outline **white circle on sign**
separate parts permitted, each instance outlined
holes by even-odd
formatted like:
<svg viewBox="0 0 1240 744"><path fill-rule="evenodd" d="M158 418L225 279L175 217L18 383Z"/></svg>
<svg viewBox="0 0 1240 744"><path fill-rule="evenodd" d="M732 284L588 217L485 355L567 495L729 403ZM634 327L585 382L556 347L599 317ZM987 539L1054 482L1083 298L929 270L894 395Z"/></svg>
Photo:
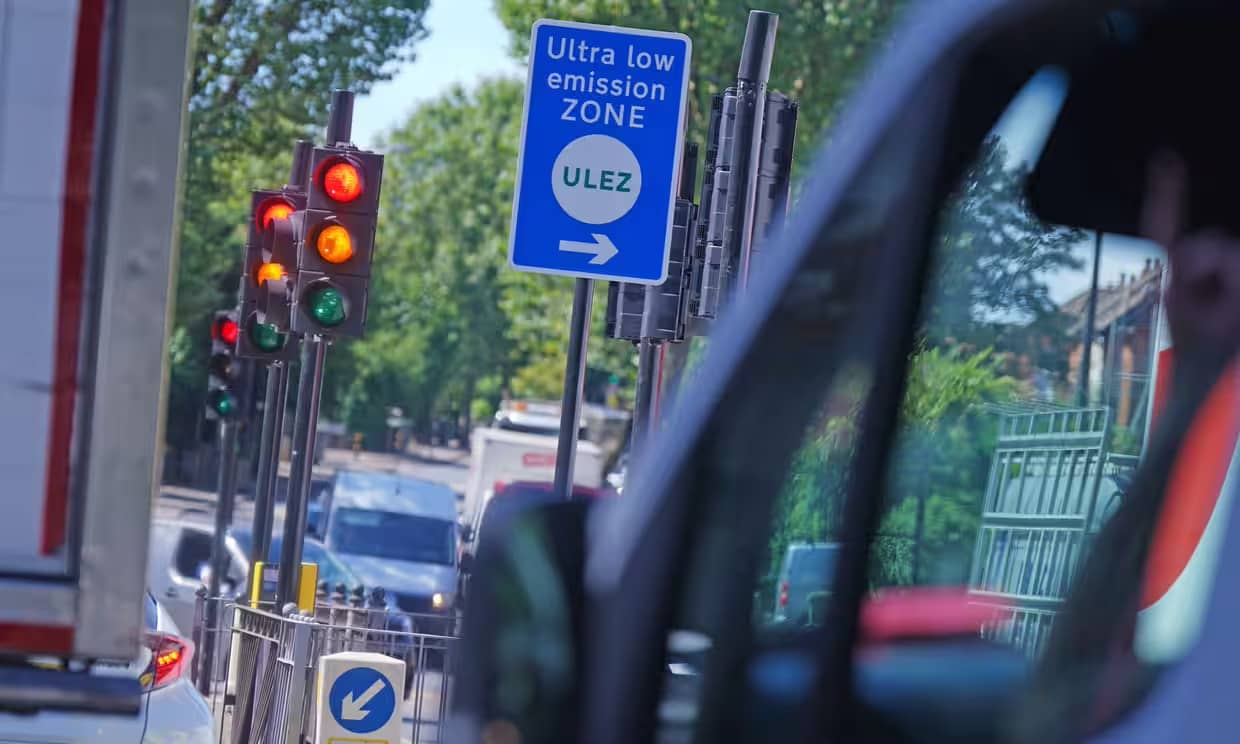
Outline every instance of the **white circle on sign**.
<svg viewBox="0 0 1240 744"><path fill-rule="evenodd" d="M558 203L569 216L583 223L600 225L612 222L626 215L638 198L641 186L641 169L636 157L626 144L611 136L599 134L591 134L579 138L566 145L555 160L552 171L553 192Z"/></svg>

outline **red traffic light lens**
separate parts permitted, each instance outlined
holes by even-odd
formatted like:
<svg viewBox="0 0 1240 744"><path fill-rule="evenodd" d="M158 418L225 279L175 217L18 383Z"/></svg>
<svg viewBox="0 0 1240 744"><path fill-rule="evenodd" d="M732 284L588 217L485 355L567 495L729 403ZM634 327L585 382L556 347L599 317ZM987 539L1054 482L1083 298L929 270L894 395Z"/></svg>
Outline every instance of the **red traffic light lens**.
<svg viewBox="0 0 1240 744"><path fill-rule="evenodd" d="M361 175L357 167L353 163L341 160L329 166L324 172L322 181L323 187L329 197L335 201L345 203L353 201L362 195L363 189Z"/></svg>
<svg viewBox="0 0 1240 744"><path fill-rule="evenodd" d="M287 219L293 214L293 206L282 200L270 200L262 204L259 210L258 221L258 227L263 230L269 227L272 221Z"/></svg>
<svg viewBox="0 0 1240 744"><path fill-rule="evenodd" d="M236 343L239 333L239 329L238 324L234 320L227 318L216 320L211 331L214 338L230 345Z"/></svg>

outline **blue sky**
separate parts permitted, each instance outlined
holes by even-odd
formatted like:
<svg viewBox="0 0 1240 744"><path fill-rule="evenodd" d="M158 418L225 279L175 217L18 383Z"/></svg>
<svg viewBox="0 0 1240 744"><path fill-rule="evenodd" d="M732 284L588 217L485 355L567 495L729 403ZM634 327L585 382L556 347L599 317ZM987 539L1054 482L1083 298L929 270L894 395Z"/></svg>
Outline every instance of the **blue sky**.
<svg viewBox="0 0 1240 744"><path fill-rule="evenodd" d="M355 103L353 135L355 142L364 147L372 145L375 136L402 123L418 103L434 98L457 83L469 86L482 78L501 75L524 76L524 65L508 55L509 35L494 13L491 0L433 0L425 18L430 36L418 45L414 62L406 65L392 80L376 85L370 94L358 98Z"/></svg>

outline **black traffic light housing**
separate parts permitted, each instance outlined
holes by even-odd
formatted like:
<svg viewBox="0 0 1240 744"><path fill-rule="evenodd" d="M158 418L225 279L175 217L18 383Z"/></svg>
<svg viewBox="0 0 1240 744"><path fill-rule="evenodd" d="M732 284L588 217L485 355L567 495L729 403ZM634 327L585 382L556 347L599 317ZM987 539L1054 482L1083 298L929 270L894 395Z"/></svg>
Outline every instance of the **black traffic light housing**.
<svg viewBox="0 0 1240 744"><path fill-rule="evenodd" d="M298 223L302 218L306 203L305 193L286 190L253 190L252 195L244 268L241 280L240 332L236 348L238 357L267 361L293 361L299 356L299 345L296 336L290 333L290 306L293 275L296 271ZM282 267L284 272L272 271L274 266Z"/></svg>
<svg viewBox="0 0 1240 744"><path fill-rule="evenodd" d="M294 332L342 337L359 337L363 334L383 168L383 155L347 147L318 147L313 150L310 163L310 177L306 192L306 209L298 228L297 273L290 326Z"/></svg>
<svg viewBox="0 0 1240 744"><path fill-rule="evenodd" d="M205 415L208 420L233 419L240 415L243 403L239 387L243 376L239 362L235 357L234 351L240 332L236 313L232 311L218 311L214 314L210 329L211 341L211 351L208 361L208 387L205 405Z"/></svg>

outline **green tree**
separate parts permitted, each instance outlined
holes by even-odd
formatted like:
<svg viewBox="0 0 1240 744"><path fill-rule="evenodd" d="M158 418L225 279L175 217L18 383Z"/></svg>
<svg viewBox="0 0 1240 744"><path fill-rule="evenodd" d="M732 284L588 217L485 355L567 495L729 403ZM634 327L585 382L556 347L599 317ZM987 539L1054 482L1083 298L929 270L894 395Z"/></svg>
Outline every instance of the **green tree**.
<svg viewBox="0 0 1240 744"><path fill-rule="evenodd" d="M236 293L249 188L282 184L287 178L289 153L295 138L315 136L325 122L331 88L339 87L365 93L375 81L389 79L399 64L412 58L415 43L426 35L422 20L429 0L199 0L194 10L193 27L196 40L190 82L186 179L174 330L185 341L174 356L170 394L168 438L172 444L188 444L194 429L179 422L196 422L205 378L206 332L210 311L231 305Z"/></svg>
<svg viewBox="0 0 1240 744"><path fill-rule="evenodd" d="M432 417L451 400L456 411L468 412L480 384L507 373L511 344L509 319L503 308L507 237L523 93L520 81L500 79L484 82L471 92L458 87L417 109L405 124L392 131L383 147L388 154L366 337L348 348L351 367L341 373L340 410L352 427L369 433L381 428L387 406L399 405L408 410L421 430L428 428Z"/></svg>
<svg viewBox="0 0 1240 744"><path fill-rule="evenodd" d="M971 550L979 519L989 460L996 440L995 417L986 404L1009 400L1016 392L1016 382L1001 373L989 349L968 355L932 348L919 351L910 358L896 446L888 473L880 528L874 542L871 578L876 585L912 583L915 541L920 537L918 581L962 581L962 577L942 573L969 563L960 559L960 550ZM776 570L788 543L828 541L836 536L843 505L843 487L853 452L853 439L864 385L845 382L854 392L831 396L836 400L850 400L854 403L823 417L809 432L794 461L776 509L770 549L771 571ZM924 509L920 536L917 532L917 509Z"/></svg>
<svg viewBox="0 0 1240 744"><path fill-rule="evenodd" d="M996 136L984 142L979 157L962 180L960 188L943 213L941 240L937 246L935 271L929 296L933 298L925 322L927 336L936 343L948 338L984 346L996 341L997 329L1023 328L1028 336L1044 330L1058 332L1065 324L1049 294L1048 277L1058 270L1081 268L1082 262L1072 251L1086 236L1080 229L1045 224L1029 210L1023 189L1030 174L1027 165L1010 163L1006 148Z"/></svg>

